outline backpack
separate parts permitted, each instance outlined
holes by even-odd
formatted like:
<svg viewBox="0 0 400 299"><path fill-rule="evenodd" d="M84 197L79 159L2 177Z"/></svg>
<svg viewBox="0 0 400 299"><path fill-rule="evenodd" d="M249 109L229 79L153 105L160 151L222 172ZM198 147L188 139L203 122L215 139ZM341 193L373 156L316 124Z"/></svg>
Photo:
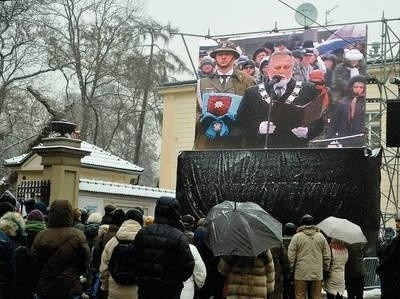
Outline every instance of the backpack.
<svg viewBox="0 0 400 299"><path fill-rule="evenodd" d="M111 256L108 266L111 277L118 283L124 285L132 285L137 282L137 278L133 270L134 268L134 244L132 240L120 240L116 237L118 244L114 249Z"/></svg>

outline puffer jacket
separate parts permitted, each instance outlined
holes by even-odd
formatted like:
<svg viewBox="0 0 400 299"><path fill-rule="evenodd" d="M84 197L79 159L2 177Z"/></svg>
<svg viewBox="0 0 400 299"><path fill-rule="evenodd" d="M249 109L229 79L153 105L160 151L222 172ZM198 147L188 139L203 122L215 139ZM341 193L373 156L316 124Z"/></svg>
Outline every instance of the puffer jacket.
<svg viewBox="0 0 400 299"><path fill-rule="evenodd" d="M298 227L297 233L293 237L288 248L288 256L291 267L294 271L295 280L314 281L323 279L323 271L329 271L331 256L329 244L317 226L312 225Z"/></svg>
<svg viewBox="0 0 400 299"><path fill-rule="evenodd" d="M100 272L101 288L106 291L108 291L108 299L118 299L122 298L127 299L137 299L137 285L122 285L114 281L112 277L109 272L108 265L112 255L114 249L118 244L117 238L120 240L131 240L133 241L137 233L141 228L140 224L136 221L132 220L126 220L121 226L115 236L110 239L105 246L101 257Z"/></svg>
<svg viewBox="0 0 400 299"><path fill-rule="evenodd" d="M155 213L155 220L153 224L144 228L137 233L135 240L135 248L136 254L138 282L139 289L138 294L144 298L160 298L160 294L165 298L175 298L180 295L184 282L192 275L194 267L194 259L191 253L187 237L178 228L178 220L180 216L178 202L174 199L165 197L161 197L157 202Z"/></svg>
<svg viewBox="0 0 400 299"><path fill-rule="evenodd" d="M88 245L83 232L72 227L73 223L72 210L71 204L66 200L57 200L52 203L49 213L48 222L48 228L38 233L32 245L32 257L37 279L36 291L41 298L50 299L62 299L82 294L81 284L79 278L85 271L90 257Z"/></svg>
<svg viewBox="0 0 400 299"><path fill-rule="evenodd" d="M218 268L219 272L227 277L227 298L230 299L251 298L256 299L265 299L267 295L274 291L275 277L275 272L273 260L270 250L269 250L250 261L252 262L243 264L235 258L231 256L222 258L219 263Z"/></svg>

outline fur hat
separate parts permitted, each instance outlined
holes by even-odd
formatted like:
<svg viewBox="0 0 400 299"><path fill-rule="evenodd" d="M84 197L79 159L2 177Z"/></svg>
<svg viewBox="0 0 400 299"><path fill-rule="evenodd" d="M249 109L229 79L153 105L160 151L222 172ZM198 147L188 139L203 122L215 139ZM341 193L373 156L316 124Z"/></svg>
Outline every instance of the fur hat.
<svg viewBox="0 0 400 299"><path fill-rule="evenodd" d="M44 216L42 212L39 210L35 209L31 211L27 216L27 220L32 221L44 221Z"/></svg>
<svg viewBox="0 0 400 299"><path fill-rule="evenodd" d="M346 51L344 55L344 58L350 61L354 61L363 59L363 56L361 52L357 49L353 49Z"/></svg>
<svg viewBox="0 0 400 299"><path fill-rule="evenodd" d="M89 214L88 221L89 224L94 223L100 224L102 219L102 217L101 213L97 212L96 212Z"/></svg>
<svg viewBox="0 0 400 299"><path fill-rule="evenodd" d="M205 56L201 59L200 64L200 68L205 65L208 64L213 66L214 67L215 67L215 63L213 58L209 56Z"/></svg>
<svg viewBox="0 0 400 299"><path fill-rule="evenodd" d="M8 236L15 237L20 234L25 230L25 222L21 214L17 212L7 212L7 213L3 215L0 219L0 230L1 230L7 234Z"/></svg>
<svg viewBox="0 0 400 299"><path fill-rule="evenodd" d="M132 220L137 221L142 227L143 225L143 215L139 210L135 209L131 209L127 211L125 215L125 221L128 220Z"/></svg>
<svg viewBox="0 0 400 299"><path fill-rule="evenodd" d="M240 57L240 53L237 51L236 46L233 42L229 41L223 41L218 44L217 48L210 53L210 56L215 59L217 53L220 52L230 52L234 55L235 59L238 59Z"/></svg>

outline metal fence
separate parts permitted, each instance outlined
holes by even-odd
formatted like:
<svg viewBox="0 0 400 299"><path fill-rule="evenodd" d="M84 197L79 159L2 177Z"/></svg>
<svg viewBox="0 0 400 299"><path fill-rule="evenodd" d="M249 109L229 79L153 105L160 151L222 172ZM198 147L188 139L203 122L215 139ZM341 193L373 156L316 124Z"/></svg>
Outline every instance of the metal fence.
<svg viewBox="0 0 400 299"><path fill-rule="evenodd" d="M44 202L47 206L49 204L50 194L50 180L40 180L38 181L22 181L17 187L17 199L20 203L24 203L26 200L33 199Z"/></svg>
<svg viewBox="0 0 400 299"><path fill-rule="evenodd" d="M367 257L362 261L364 261L364 265L366 270L365 281L365 289L379 288L380 286L380 282L379 277L376 273L376 269L379 263L379 259L376 257Z"/></svg>

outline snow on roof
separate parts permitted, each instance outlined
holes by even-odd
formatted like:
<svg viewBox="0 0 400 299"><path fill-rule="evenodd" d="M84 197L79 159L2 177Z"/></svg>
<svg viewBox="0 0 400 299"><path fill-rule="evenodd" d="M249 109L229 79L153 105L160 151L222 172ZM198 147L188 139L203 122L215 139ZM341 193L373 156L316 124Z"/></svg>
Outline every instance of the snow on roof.
<svg viewBox="0 0 400 299"><path fill-rule="evenodd" d="M138 166L123 159L108 152L103 149L89 143L82 141L81 146L82 150L90 151L91 154L82 158L81 161L82 164L105 167L108 168L114 168L128 170L132 171L143 172L144 168Z"/></svg>
<svg viewBox="0 0 400 299"><path fill-rule="evenodd" d="M81 149L90 152L90 155L86 156L81 159L81 164L86 165L101 167L115 169L131 171L138 172L143 172L144 168L138 166L123 159L108 152L101 148L86 142L82 141L81 145ZM11 166L14 165L18 165L24 162L33 152L28 153L8 159L5 160L5 165Z"/></svg>
<svg viewBox="0 0 400 299"><path fill-rule="evenodd" d="M87 179L80 179L79 188L80 191L84 191L100 193L115 194L124 195L145 197L156 198L163 196L175 197L175 191L173 190L150 187L140 186L136 185L115 183L106 181L93 180Z"/></svg>
<svg viewBox="0 0 400 299"><path fill-rule="evenodd" d="M17 165L23 162L25 159L26 158L31 154L29 153L25 153L27 154L22 154L22 155L10 158L5 160L5 165Z"/></svg>

